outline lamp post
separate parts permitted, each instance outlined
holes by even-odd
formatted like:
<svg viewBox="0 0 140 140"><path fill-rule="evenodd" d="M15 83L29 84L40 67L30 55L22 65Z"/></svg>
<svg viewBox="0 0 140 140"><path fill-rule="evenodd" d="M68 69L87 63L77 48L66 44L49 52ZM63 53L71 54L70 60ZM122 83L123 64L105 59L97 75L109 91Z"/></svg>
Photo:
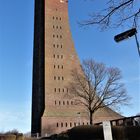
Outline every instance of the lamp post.
<svg viewBox="0 0 140 140"><path fill-rule="evenodd" d="M135 38L137 46L139 56L140 58L140 47L137 37L136 32L135 34Z"/></svg>
<svg viewBox="0 0 140 140"><path fill-rule="evenodd" d="M137 37L137 32L136 28L132 28L132 29L126 31L115 36L114 39L116 42L119 42L129 38L133 36L135 36L136 43L139 56L140 58L140 47Z"/></svg>

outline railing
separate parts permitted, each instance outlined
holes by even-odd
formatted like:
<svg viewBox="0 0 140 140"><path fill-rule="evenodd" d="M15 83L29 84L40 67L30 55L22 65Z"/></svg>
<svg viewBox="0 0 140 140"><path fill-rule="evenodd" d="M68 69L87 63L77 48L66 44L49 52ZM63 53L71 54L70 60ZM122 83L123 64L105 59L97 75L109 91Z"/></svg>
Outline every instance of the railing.
<svg viewBox="0 0 140 140"><path fill-rule="evenodd" d="M126 117L118 119L112 120L110 120L111 126L140 126L140 115L135 116L127 117ZM102 122L98 123L95 123L95 125L102 125Z"/></svg>

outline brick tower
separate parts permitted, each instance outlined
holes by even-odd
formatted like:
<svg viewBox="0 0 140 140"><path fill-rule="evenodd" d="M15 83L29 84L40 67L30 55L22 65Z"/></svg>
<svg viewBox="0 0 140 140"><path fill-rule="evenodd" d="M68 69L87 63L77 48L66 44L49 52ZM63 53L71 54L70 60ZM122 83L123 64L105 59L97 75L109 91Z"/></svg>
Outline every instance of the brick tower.
<svg viewBox="0 0 140 140"><path fill-rule="evenodd" d="M78 112L84 112L77 106L73 105L73 101L71 100L65 99L64 96L69 90L70 89L66 88L68 84L71 80L71 70L74 68L80 68L80 65L79 60L75 51L69 27L68 12L68 1L66 0L45 0L45 108L44 113L42 119L42 133L46 133L49 134L53 132L54 133L58 133L77 125L79 120L78 119ZM85 119L84 123L88 124L87 118L86 118L82 115L80 119Z"/></svg>
<svg viewBox="0 0 140 140"><path fill-rule="evenodd" d="M67 87L68 83L72 80L71 74L71 70L75 68L81 70L80 63L76 53L74 47L69 26L68 13L68 0L35 0L35 21L34 44L34 50L33 73L33 78L32 113L32 134L38 133L42 133L42 135L48 135L61 132L71 128L78 125L84 125L89 124L89 120L88 116L82 106L74 105L73 101L63 97L70 91ZM94 122L98 122L102 120L118 118L121 116L108 108L98 111L94 116Z"/></svg>

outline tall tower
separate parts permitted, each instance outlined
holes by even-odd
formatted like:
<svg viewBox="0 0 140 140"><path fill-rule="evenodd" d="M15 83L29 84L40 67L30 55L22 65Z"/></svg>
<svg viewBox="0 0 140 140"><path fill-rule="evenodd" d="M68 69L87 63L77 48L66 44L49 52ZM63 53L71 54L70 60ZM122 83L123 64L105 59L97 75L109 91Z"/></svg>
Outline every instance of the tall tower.
<svg viewBox="0 0 140 140"><path fill-rule="evenodd" d="M67 87L68 83L72 80L71 74L71 70L75 68L81 69L80 68L80 63L74 48L74 44L73 43L69 26L68 13L68 1L66 0L45 0L45 108L44 113L42 117L42 133L45 134L45 133L49 134L54 133L58 133L77 125L78 125L78 112L84 112L84 110L81 110L79 106L74 105L72 100L71 100L64 98L64 95L68 93L70 91ZM88 122L86 116L82 114L80 114L80 121L87 124Z"/></svg>
<svg viewBox="0 0 140 140"><path fill-rule="evenodd" d="M41 133L44 135L49 134L59 133L66 130L78 125L84 125L89 124L89 119L87 114L82 106L78 105L74 105L73 100L70 100L64 97L69 91L68 86L67 86L72 79L71 70L75 68L81 70L80 63L76 53L72 39L70 30L69 26L68 13L68 0L35 0L35 20L34 43L33 78L33 82L32 105L32 134ZM107 108L99 111L94 115L94 123L105 119L119 118L120 115Z"/></svg>

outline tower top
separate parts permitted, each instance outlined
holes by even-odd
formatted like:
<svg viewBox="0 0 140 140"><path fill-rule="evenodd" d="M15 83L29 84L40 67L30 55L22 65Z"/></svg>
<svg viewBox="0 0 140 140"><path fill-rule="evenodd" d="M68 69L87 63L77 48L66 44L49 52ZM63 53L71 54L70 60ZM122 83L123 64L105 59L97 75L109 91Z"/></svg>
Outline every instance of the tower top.
<svg viewBox="0 0 140 140"><path fill-rule="evenodd" d="M61 3L66 3L64 2L68 3L68 0L60 0Z"/></svg>

